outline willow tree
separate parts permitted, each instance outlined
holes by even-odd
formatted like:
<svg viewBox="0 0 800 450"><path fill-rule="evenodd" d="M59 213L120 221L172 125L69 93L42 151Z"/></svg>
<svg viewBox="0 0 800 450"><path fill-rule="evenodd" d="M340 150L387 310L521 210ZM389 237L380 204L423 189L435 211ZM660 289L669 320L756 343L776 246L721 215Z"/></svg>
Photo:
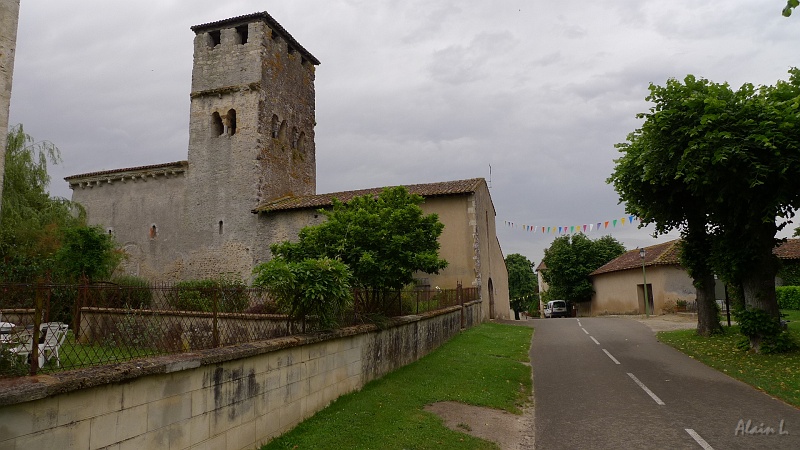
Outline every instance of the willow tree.
<svg viewBox="0 0 800 450"><path fill-rule="evenodd" d="M60 230L64 227L76 225L81 221L72 215L73 204L66 199L49 197L48 189L50 177L47 171L48 162L54 164L60 162L59 150L50 142L37 142L29 135L25 133L22 125L18 125L9 130L5 152L5 171L3 180L4 186L2 193L2 216L0 216L0 257L3 263L0 269L0 278L16 281L28 281L42 275L52 267L52 257L60 246L61 236Z"/></svg>

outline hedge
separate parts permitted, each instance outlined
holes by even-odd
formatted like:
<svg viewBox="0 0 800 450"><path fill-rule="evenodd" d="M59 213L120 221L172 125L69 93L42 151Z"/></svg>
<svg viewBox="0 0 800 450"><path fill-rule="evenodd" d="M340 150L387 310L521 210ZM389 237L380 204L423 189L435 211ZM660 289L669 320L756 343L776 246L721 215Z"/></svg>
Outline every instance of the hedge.
<svg viewBox="0 0 800 450"><path fill-rule="evenodd" d="M777 301L780 309L800 310L800 286L782 286L776 288Z"/></svg>

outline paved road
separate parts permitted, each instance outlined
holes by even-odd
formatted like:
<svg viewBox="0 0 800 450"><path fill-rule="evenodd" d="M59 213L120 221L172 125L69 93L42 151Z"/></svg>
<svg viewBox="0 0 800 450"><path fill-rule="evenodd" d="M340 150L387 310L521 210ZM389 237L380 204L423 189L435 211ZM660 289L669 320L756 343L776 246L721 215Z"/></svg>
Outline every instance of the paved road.
<svg viewBox="0 0 800 450"><path fill-rule="evenodd" d="M563 449L800 449L800 410L786 404L710 368L657 341L648 327L636 321L624 318L536 319L531 356L533 366L536 448L540 450ZM764 430L766 434L744 432Z"/></svg>

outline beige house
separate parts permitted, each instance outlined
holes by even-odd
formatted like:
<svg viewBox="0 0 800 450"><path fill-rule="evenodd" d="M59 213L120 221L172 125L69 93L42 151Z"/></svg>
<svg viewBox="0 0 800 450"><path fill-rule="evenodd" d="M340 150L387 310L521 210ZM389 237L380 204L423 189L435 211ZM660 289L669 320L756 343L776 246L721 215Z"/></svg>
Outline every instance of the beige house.
<svg viewBox="0 0 800 450"><path fill-rule="evenodd" d="M649 301L648 312L652 314L662 314L666 305L675 306L679 300L690 302L695 300L696 292L691 278L679 263L679 239L668 242L646 247L644 261L641 257L639 249L629 251L589 274L595 291L592 297L590 311L590 315L615 314L645 314L644 280L647 280L647 297Z"/></svg>
<svg viewBox="0 0 800 450"><path fill-rule="evenodd" d="M421 195L426 201L420 206L425 214L436 213L445 228L439 239L440 247L440 257L448 261L448 267L437 275L417 273L417 285L422 286L452 288L460 283L465 287L479 287L484 304L483 313L485 319L510 318L510 305L508 291L508 278L503 255L495 231L495 211L485 180L481 178L405 186L410 193ZM268 243L295 239L300 227L321 222L323 218L317 210L331 206L333 198L345 202L357 196L380 194L383 188L368 189L324 194L291 197L259 205L254 211L259 217L259 239Z"/></svg>

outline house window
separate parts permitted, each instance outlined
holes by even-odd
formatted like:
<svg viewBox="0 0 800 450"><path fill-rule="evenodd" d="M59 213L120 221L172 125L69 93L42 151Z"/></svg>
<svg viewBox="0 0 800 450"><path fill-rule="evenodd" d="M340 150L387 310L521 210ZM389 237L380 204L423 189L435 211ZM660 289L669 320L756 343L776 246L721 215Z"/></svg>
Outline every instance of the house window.
<svg viewBox="0 0 800 450"><path fill-rule="evenodd" d="M213 48L217 46L221 43L221 34L220 30L214 30L216 31L212 31L208 32L208 37L207 41L210 48Z"/></svg>

